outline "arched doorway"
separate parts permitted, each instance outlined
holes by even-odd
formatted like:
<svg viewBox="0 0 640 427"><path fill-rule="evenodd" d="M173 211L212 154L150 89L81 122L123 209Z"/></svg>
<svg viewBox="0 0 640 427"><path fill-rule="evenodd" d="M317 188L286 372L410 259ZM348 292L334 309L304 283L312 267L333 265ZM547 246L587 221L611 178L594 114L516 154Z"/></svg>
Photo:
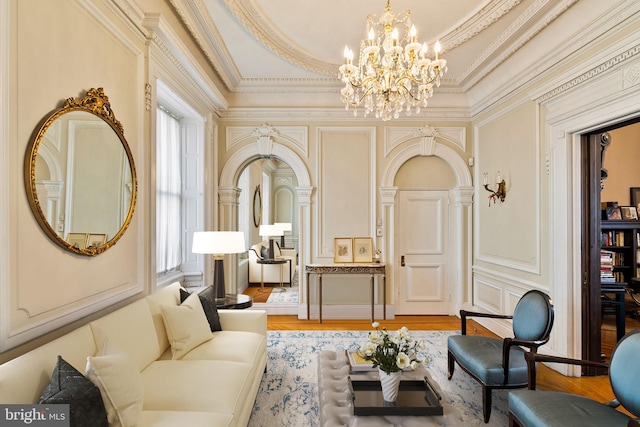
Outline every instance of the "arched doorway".
<svg viewBox="0 0 640 427"><path fill-rule="evenodd" d="M225 230L237 230L238 212L238 200L240 193L238 186L238 181L242 172L250 163L263 158L275 158L289 165L295 175L298 185L295 189L297 202L296 211L297 221L298 252L299 271L304 271L304 266L309 263L310 245L309 237L311 232L310 215L311 196L313 191L309 173L304 163L297 153L286 145L291 142L287 136L281 134L270 126L264 125L258 128L249 130L244 134L236 137L233 144L246 144L232 155L224 165L221 173L218 191L220 203L220 227ZM302 303L305 299L303 282L305 277L301 274L299 278L300 286L300 297L298 303L291 307L292 314L299 314L304 312Z"/></svg>
<svg viewBox="0 0 640 427"><path fill-rule="evenodd" d="M437 156L449 165L455 177L455 186L449 189L450 208L448 212L448 232L450 245L451 273L447 280L451 285L449 289L451 297L447 313L454 314L467 301L471 301L471 237L472 219L471 210L474 191L470 172L465 160L455 150L444 144L449 138L439 133L437 128L427 126L398 142L389 153L390 161L385 169L380 190L383 207L383 224L387 232L383 242L384 251L388 254L387 262L392 265L389 277L395 291L392 297L394 302L398 294L400 275L396 273L401 266L401 261L396 239L399 219L398 212L399 189L394 185L396 177L401 167L412 158L420 156ZM448 141L455 143L459 141Z"/></svg>

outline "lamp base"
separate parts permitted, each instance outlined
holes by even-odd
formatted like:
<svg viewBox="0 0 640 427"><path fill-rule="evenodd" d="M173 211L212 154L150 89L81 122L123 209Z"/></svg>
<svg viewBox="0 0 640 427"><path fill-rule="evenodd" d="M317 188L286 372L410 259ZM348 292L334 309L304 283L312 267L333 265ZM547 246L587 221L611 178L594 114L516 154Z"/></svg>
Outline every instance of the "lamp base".
<svg viewBox="0 0 640 427"><path fill-rule="evenodd" d="M224 261L222 258L218 259L216 258L214 261L214 272L213 285L215 296L216 301L225 300L226 296L225 280L224 275Z"/></svg>

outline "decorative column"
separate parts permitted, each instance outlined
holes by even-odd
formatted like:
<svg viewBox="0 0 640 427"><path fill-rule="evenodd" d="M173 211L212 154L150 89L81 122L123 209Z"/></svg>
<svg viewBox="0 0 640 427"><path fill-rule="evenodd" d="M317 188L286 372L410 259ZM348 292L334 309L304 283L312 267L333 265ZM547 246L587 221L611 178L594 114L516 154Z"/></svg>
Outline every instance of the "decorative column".
<svg viewBox="0 0 640 427"><path fill-rule="evenodd" d="M456 252L452 257L455 261L452 271L457 272L454 282L456 285L452 288L456 291L453 297L455 302L454 307L462 307L464 303L473 301L472 296L472 250L472 207L474 191L474 187L455 187L450 191L453 201L454 211L450 218L456 226L449 228L453 231L451 238L453 243L452 247Z"/></svg>
<svg viewBox="0 0 640 427"><path fill-rule="evenodd" d="M235 187L218 187L219 209L219 227L217 231L237 231L239 197L242 189ZM225 255L225 281L226 293L237 294L237 254ZM211 262L210 267L206 270L209 274L213 274ZM205 277L205 283L211 283L211 277Z"/></svg>
<svg viewBox="0 0 640 427"><path fill-rule="evenodd" d="M383 236L381 241L382 251L381 262L386 263L387 267L386 272L387 293L386 298L387 304L391 303L395 303L394 297L395 293L395 247L394 243L395 229L395 215L398 191L398 187L380 187L380 192L382 207Z"/></svg>
<svg viewBox="0 0 640 427"><path fill-rule="evenodd" d="M314 188L310 187L296 187L298 206L298 236L300 236L298 248L298 280L299 286L298 319L306 319L306 303L308 296L306 293L306 281L305 266L310 263L311 243L311 220L310 216L311 198Z"/></svg>

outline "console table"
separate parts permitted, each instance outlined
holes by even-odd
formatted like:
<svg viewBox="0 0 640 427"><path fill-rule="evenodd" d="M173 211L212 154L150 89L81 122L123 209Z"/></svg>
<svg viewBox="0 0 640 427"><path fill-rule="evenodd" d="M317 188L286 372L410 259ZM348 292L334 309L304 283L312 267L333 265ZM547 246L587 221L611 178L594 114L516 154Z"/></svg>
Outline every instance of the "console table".
<svg viewBox="0 0 640 427"><path fill-rule="evenodd" d="M306 301L307 315L307 319L310 319L310 297L309 293L310 283L309 279L311 274L316 274L318 277L318 289L319 323L322 323L322 301L323 297L322 278L323 274L369 275L371 287L371 316L372 322L375 321L374 306L375 308L375 296L374 275L380 275L382 279L383 291L383 319L386 319L386 271L385 264L380 264L376 263L370 264L357 264L309 264L305 266L306 278L306 290L307 296Z"/></svg>

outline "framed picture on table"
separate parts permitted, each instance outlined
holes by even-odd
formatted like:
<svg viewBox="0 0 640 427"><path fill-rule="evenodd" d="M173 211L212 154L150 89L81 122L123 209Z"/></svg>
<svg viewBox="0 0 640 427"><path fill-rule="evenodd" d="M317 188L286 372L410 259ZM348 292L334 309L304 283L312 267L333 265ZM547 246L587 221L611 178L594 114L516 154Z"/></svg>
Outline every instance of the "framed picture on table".
<svg viewBox="0 0 640 427"><path fill-rule="evenodd" d="M349 237L340 237L338 238L334 238L334 263L353 263L353 239Z"/></svg>
<svg viewBox="0 0 640 427"><path fill-rule="evenodd" d="M635 206L624 206L620 207L620 208L623 221L624 220L638 220L638 215L637 210Z"/></svg>
<svg viewBox="0 0 640 427"><path fill-rule="evenodd" d="M640 209L640 187L631 187L630 190L630 204L635 207L636 207L636 210Z"/></svg>
<svg viewBox="0 0 640 427"><path fill-rule="evenodd" d="M622 218L621 212L619 207L606 207L606 219L609 220L621 220Z"/></svg>
<svg viewBox="0 0 640 427"><path fill-rule="evenodd" d="M373 245L371 237L354 237L353 240L353 244L354 262L359 263L371 263L373 260Z"/></svg>

